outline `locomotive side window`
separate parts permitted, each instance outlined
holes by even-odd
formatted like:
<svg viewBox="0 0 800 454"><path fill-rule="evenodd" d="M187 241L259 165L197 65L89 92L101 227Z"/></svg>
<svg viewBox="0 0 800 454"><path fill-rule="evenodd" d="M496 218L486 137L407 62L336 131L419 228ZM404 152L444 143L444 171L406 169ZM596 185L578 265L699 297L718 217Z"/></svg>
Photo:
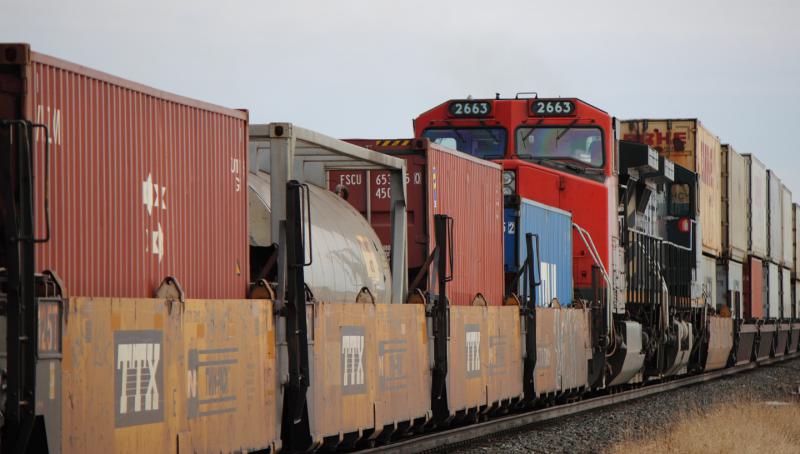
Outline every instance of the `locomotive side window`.
<svg viewBox="0 0 800 454"><path fill-rule="evenodd" d="M535 160L571 160L592 167L598 168L604 166L604 158L602 132L599 128L573 127L524 127L518 129L516 135L516 151L520 158Z"/></svg>
<svg viewBox="0 0 800 454"><path fill-rule="evenodd" d="M505 153L507 138L507 134L505 128L437 128L424 130L423 136L430 139L435 143L453 149L484 159L499 159L503 157Z"/></svg>

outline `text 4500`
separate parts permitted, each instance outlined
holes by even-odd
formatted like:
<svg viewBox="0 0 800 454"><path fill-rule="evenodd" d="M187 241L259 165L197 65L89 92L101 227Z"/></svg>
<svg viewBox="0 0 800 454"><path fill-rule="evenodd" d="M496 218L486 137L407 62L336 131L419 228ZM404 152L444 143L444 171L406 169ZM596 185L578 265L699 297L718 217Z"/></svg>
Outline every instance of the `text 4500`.
<svg viewBox="0 0 800 454"><path fill-rule="evenodd" d="M391 197L391 187L379 187L375 189L375 194L374 194L376 199L390 199Z"/></svg>

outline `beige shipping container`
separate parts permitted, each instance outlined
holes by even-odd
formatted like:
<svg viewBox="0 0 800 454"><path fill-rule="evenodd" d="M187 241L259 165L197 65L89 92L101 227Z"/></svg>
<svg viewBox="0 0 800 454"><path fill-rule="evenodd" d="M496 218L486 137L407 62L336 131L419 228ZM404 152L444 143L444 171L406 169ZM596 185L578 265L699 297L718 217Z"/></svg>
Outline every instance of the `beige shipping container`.
<svg viewBox="0 0 800 454"><path fill-rule="evenodd" d="M723 225L722 230L723 256L742 262L747 257L749 238L749 205L748 201L749 193L749 186L748 163L747 159L738 153L729 145L723 143L722 148L723 181L722 190L722 211Z"/></svg>
<svg viewBox="0 0 800 454"><path fill-rule="evenodd" d="M794 233L795 222L793 214L792 195L791 191L783 184L781 188L782 225L783 251L782 265L790 269L794 266L795 240L795 231Z"/></svg>
<svg viewBox="0 0 800 454"><path fill-rule="evenodd" d="M768 211L767 215L768 223L768 256L769 260L777 264L782 263L783 259L783 237L782 228L783 222L782 218L783 216L781 198L782 193L781 188L781 181L772 170L768 170Z"/></svg>
<svg viewBox="0 0 800 454"><path fill-rule="evenodd" d="M748 214L749 220L749 254L757 257L761 259L766 259L768 250L768 191L767 170L765 165L753 155L745 154L744 157L747 161L748 165L749 179L749 210Z"/></svg>
<svg viewBox="0 0 800 454"><path fill-rule="evenodd" d="M621 131L622 139L647 144L658 150L660 155L667 157L676 163L697 173L699 182L698 204L700 213L699 218L701 224L703 253L717 257L722 253L722 156L719 138L706 129L698 119L638 119L623 121Z"/></svg>

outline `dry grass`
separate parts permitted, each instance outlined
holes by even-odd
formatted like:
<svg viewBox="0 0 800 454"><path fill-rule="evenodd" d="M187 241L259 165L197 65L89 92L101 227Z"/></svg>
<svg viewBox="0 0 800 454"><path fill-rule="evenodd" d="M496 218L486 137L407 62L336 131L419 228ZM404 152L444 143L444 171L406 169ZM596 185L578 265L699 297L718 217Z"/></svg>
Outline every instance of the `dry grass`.
<svg viewBox="0 0 800 454"><path fill-rule="evenodd" d="M651 453L737 453L795 454L800 453L800 404L795 402L783 405L774 405L762 402L742 402L740 403L719 405L706 410L693 410L685 413L670 427L669 432L654 434L638 434L638 440L634 437L611 448L610 453L614 454Z"/></svg>

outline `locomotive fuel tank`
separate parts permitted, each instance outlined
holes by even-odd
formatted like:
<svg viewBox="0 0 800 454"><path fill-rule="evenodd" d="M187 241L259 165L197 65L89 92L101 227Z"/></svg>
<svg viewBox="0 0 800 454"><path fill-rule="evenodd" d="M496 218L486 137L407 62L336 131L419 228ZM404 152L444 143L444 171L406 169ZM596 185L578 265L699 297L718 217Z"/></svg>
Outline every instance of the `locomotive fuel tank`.
<svg viewBox="0 0 800 454"><path fill-rule="evenodd" d="M375 232L362 215L343 199L328 190L309 184L311 241L307 248L311 250L311 263L306 270L306 282L314 295L319 301L349 303L354 302L363 288L367 287L377 303L389 303L391 299L391 275L389 265L380 242ZM270 175L261 171L248 174L249 200L249 227L251 248L269 248L271 214ZM254 266L254 275L259 273L258 266Z"/></svg>

